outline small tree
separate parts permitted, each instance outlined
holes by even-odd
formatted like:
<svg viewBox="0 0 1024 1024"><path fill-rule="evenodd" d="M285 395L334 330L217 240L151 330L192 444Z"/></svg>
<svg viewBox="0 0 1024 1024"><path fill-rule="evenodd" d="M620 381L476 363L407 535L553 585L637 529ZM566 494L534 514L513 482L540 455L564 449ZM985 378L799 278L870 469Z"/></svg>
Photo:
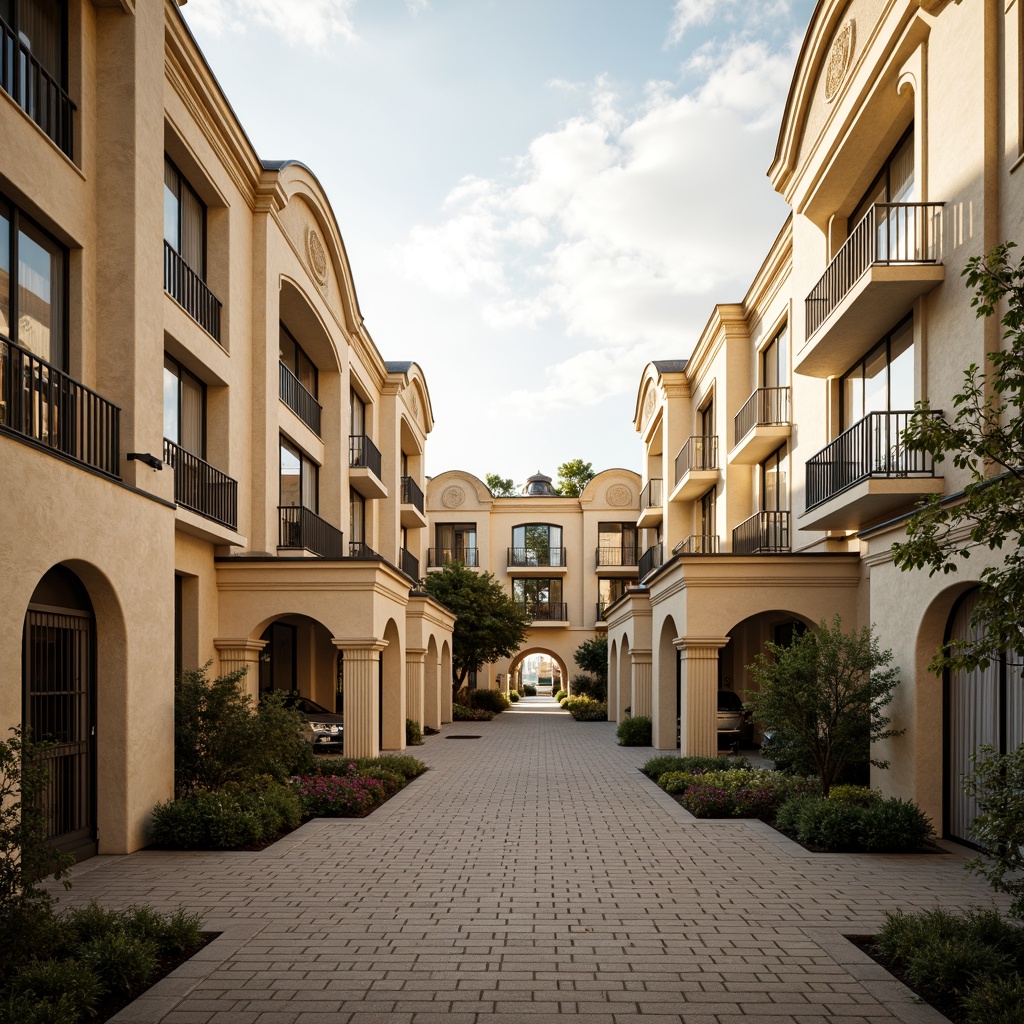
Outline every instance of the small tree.
<svg viewBox="0 0 1024 1024"><path fill-rule="evenodd" d="M485 482L493 497L512 497L516 496L516 489L512 478L503 478L496 474L492 473L485 474Z"/></svg>
<svg viewBox="0 0 1024 1024"><path fill-rule="evenodd" d="M939 464L949 457L955 466L969 472L961 500L952 502L940 495L931 495L909 519L906 542L893 544L894 563L901 569L928 568L930 574L955 572L976 549L1002 550L1001 564L981 570L979 599L971 620L977 639L956 641L938 652L932 663L933 670L984 668L997 653L1024 649L1024 557L1020 530L1024 519L1024 260L1011 264L1012 243L1007 243L969 261L963 275L975 292L972 302L980 318L994 316L998 305L1006 309L1002 318L1004 348L987 354L988 372L973 364L965 371L963 391L953 397L954 415L949 419L934 416L927 402L918 403L914 417L902 435L908 449L927 453Z"/></svg>
<svg viewBox="0 0 1024 1024"><path fill-rule="evenodd" d="M514 603L490 572L478 573L459 563L453 563L427 577L423 588L456 615L453 637L452 668L453 695L458 693L470 673L500 658L513 656L525 640L532 619Z"/></svg>
<svg viewBox="0 0 1024 1024"><path fill-rule="evenodd" d="M603 702L607 696L607 671L608 649L607 636L599 636L582 642L577 648L573 656L575 663L588 675L584 677L576 677L573 681L573 688L575 693L585 693ZM586 678L588 682L582 686L577 682L582 678Z"/></svg>
<svg viewBox="0 0 1024 1024"><path fill-rule="evenodd" d="M820 779L823 793L826 797L845 769L862 761L884 769L888 763L870 757L870 742L900 735L903 730L891 730L883 709L891 702L899 677L898 669L887 667L893 658L892 651L882 652L870 627L846 634L837 615L831 625L823 619L816 633L808 631L795 638L789 647L766 642L767 655L761 653L748 668L760 691L747 691L747 708L764 729L778 730L791 742L803 746Z"/></svg>
<svg viewBox="0 0 1024 1024"><path fill-rule="evenodd" d="M558 483L556 490L560 496L578 497L586 486L596 475L591 463L585 462L581 459L576 458L558 466Z"/></svg>

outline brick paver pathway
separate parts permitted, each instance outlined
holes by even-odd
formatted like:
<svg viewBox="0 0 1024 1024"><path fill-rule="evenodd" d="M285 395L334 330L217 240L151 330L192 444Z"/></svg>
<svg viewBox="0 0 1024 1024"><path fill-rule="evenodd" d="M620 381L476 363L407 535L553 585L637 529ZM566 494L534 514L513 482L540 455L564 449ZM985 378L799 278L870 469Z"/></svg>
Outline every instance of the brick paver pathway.
<svg viewBox="0 0 1024 1024"><path fill-rule="evenodd" d="M583 1024L737 1024L933 1022L945 1019L912 997L841 936L874 932L888 909L989 902L988 889L965 872L960 854L913 856L812 855L756 821L696 821L636 770L651 754L650 748L619 748L610 723L576 723L544 697L522 702L490 723L456 723L415 751L432 769L365 820L315 820L261 853L142 853L93 859L77 869L67 902L150 903L164 910L184 905L223 935L122 1013L116 1021L176 1024L492 1024L548 1021L567 1014Z"/></svg>

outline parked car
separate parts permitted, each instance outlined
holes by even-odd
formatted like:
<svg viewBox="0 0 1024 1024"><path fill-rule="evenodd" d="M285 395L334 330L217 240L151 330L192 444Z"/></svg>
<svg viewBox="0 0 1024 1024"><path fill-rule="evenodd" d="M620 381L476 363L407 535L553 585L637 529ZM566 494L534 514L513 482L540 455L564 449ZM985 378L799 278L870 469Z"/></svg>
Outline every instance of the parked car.
<svg viewBox="0 0 1024 1024"><path fill-rule="evenodd" d="M303 736L318 750L335 750L341 753L343 745L343 716L332 712L309 698L299 695L289 695L284 700L284 706L300 713L304 721Z"/></svg>
<svg viewBox="0 0 1024 1024"><path fill-rule="evenodd" d="M736 691L719 689L717 701L717 719L718 741L720 749L732 746L750 745L752 731L748 716L744 709L742 699Z"/></svg>

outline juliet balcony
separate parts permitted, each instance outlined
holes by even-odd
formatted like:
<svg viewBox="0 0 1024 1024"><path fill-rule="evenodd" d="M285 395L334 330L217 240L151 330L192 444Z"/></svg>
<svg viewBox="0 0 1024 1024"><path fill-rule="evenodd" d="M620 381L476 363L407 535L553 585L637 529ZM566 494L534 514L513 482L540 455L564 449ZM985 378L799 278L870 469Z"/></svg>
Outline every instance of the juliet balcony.
<svg viewBox="0 0 1024 1024"><path fill-rule="evenodd" d="M445 548L428 548L428 568L440 568L455 563L475 568L479 567L479 555L477 547L453 547Z"/></svg>
<svg viewBox="0 0 1024 1024"><path fill-rule="evenodd" d="M915 300L935 287L944 279L943 254L943 203L885 203L874 205L860 221L805 301L806 341L794 360L797 373L825 378L845 372L873 343L910 311Z"/></svg>
<svg viewBox="0 0 1024 1024"><path fill-rule="evenodd" d="M790 388L786 387L763 387L755 390L734 417L734 444L729 454L729 463L734 464L756 465L789 439L791 432Z"/></svg>
<svg viewBox="0 0 1024 1024"><path fill-rule="evenodd" d="M321 420L322 408L317 400L286 365L282 361L279 365L279 397L289 409L319 437L321 433Z"/></svg>
<svg viewBox="0 0 1024 1024"><path fill-rule="evenodd" d="M688 535L673 548L673 554L718 554L720 549L720 541L718 535Z"/></svg>
<svg viewBox="0 0 1024 1024"><path fill-rule="evenodd" d="M324 558L342 558L345 552L342 532L304 506L279 506L279 550L293 550L309 552Z"/></svg>
<svg viewBox="0 0 1024 1024"><path fill-rule="evenodd" d="M388 497L388 491L382 480L382 458L379 450L366 434L350 435L349 477L351 486L366 499L379 499Z"/></svg>
<svg viewBox="0 0 1024 1024"><path fill-rule="evenodd" d="M400 511L401 527L408 529L418 529L427 527L427 519L425 513L425 506L424 493L413 478L409 476L402 476L401 481L401 500Z"/></svg>
<svg viewBox="0 0 1024 1024"><path fill-rule="evenodd" d="M518 609L531 617L534 623L562 623L568 621L568 603L558 602L532 601L534 602L516 602Z"/></svg>
<svg viewBox="0 0 1024 1024"><path fill-rule="evenodd" d="M717 485L719 478L718 453L718 436L696 436L690 437L680 450L675 459L675 484L670 496L670 501L692 500Z"/></svg>
<svg viewBox="0 0 1024 1024"><path fill-rule="evenodd" d="M164 290L209 334L219 343L221 339L221 316L222 304L198 274L190 267L176 250L165 239L164 244Z"/></svg>
<svg viewBox="0 0 1024 1024"><path fill-rule="evenodd" d="M567 556L565 547L509 547L507 551L507 568L519 570L524 569L552 569L567 570Z"/></svg>
<svg viewBox="0 0 1024 1024"><path fill-rule="evenodd" d="M638 552L635 546L615 546L613 547L597 547L595 555L595 569L600 570L601 576L628 577L636 577L638 564Z"/></svg>
<svg viewBox="0 0 1024 1024"><path fill-rule="evenodd" d="M165 438L163 449L163 461L174 472L174 497L177 505L200 515L231 530L237 529L237 481L218 470L202 459Z"/></svg>
<svg viewBox="0 0 1024 1024"><path fill-rule="evenodd" d="M806 463L806 511L800 515L800 528L828 530L854 530L913 504L924 495L942 492L943 479L936 476L934 462L929 454L907 449L901 436L914 414L910 411L873 412L845 431Z"/></svg>
<svg viewBox="0 0 1024 1024"><path fill-rule="evenodd" d="M791 515L789 511L761 511L752 516L734 529L732 536L732 550L734 554L744 555L785 553L790 551L790 535Z"/></svg>
<svg viewBox="0 0 1024 1024"><path fill-rule="evenodd" d="M664 513L663 504L663 480L659 478L649 479L640 496L639 507L640 511L637 522L637 528L649 528L654 527L662 521Z"/></svg>
<svg viewBox="0 0 1024 1024"><path fill-rule="evenodd" d="M44 360L0 335L0 430L51 453L115 479L119 479L120 439L120 408Z"/></svg>

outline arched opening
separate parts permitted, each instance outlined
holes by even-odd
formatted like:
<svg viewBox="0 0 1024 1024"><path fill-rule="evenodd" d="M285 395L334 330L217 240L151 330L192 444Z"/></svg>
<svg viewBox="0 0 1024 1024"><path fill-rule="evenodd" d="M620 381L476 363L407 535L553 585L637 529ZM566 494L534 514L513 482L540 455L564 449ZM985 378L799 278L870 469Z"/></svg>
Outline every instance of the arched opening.
<svg viewBox="0 0 1024 1024"><path fill-rule="evenodd" d="M619 670L618 674L619 684L619 701L616 720L621 720L632 712L631 702L632 698L632 670L630 654L630 646L628 638L624 635L619 654Z"/></svg>
<svg viewBox="0 0 1024 1024"><path fill-rule="evenodd" d="M965 670L948 670L944 677L944 781L946 816L946 831L950 838L969 841L971 825L978 812L977 801L963 792L963 777L972 771L971 757L983 746L991 746L998 754L1013 751L1024 742L1024 655L1005 653L992 659L988 666ZM947 644L959 641L977 641L983 633L983 626L971 623L981 591L975 587L959 597L949 615L944 639Z"/></svg>
<svg viewBox="0 0 1024 1024"><path fill-rule="evenodd" d="M607 700L609 712L608 717L610 721L618 721L619 698L618 689L618 653L617 644L614 639L609 639L608 684Z"/></svg>
<svg viewBox="0 0 1024 1024"><path fill-rule="evenodd" d="M439 667L439 654L435 638L430 636L428 643L424 666L424 720L422 724L425 730L430 729L439 730L441 723L441 693Z"/></svg>
<svg viewBox="0 0 1024 1024"><path fill-rule="evenodd" d="M673 617L668 616L662 626L656 653L657 657L651 671L658 674L652 681L652 745L657 749L676 749L679 745L680 695L679 655L673 641L679 635Z"/></svg>
<svg viewBox="0 0 1024 1024"><path fill-rule="evenodd" d="M48 771L48 781L40 797L49 841L56 849L73 854L78 861L97 853L96 720L96 628L92 602L82 580L66 566L55 566L44 575L31 596L24 622L22 661L23 699L22 722L33 739L47 745L40 753Z"/></svg>
<svg viewBox="0 0 1024 1024"><path fill-rule="evenodd" d="M404 669L405 663L400 632L394 620L389 620L385 629L383 638L387 645L381 653L379 686L381 714L380 719L380 748L388 750L400 750L405 748L405 729L406 713Z"/></svg>
<svg viewBox="0 0 1024 1024"><path fill-rule="evenodd" d="M453 696L450 681L452 677L452 653L449 641L445 640L442 644L439 677L439 690L441 702L441 720L443 724L452 722L453 712Z"/></svg>
<svg viewBox="0 0 1024 1024"><path fill-rule="evenodd" d="M538 687L538 694L554 694L560 689L568 690L569 678L565 662L559 655L552 650L538 647L532 647L518 653L509 666L509 677L510 685L521 690L525 683L532 682Z"/></svg>
<svg viewBox="0 0 1024 1024"><path fill-rule="evenodd" d="M267 644L259 654L258 693L276 690L300 694L318 703L328 710L342 713L343 697L344 662L332 642L332 633L318 621L303 615L283 615L266 624L259 637Z"/></svg>

